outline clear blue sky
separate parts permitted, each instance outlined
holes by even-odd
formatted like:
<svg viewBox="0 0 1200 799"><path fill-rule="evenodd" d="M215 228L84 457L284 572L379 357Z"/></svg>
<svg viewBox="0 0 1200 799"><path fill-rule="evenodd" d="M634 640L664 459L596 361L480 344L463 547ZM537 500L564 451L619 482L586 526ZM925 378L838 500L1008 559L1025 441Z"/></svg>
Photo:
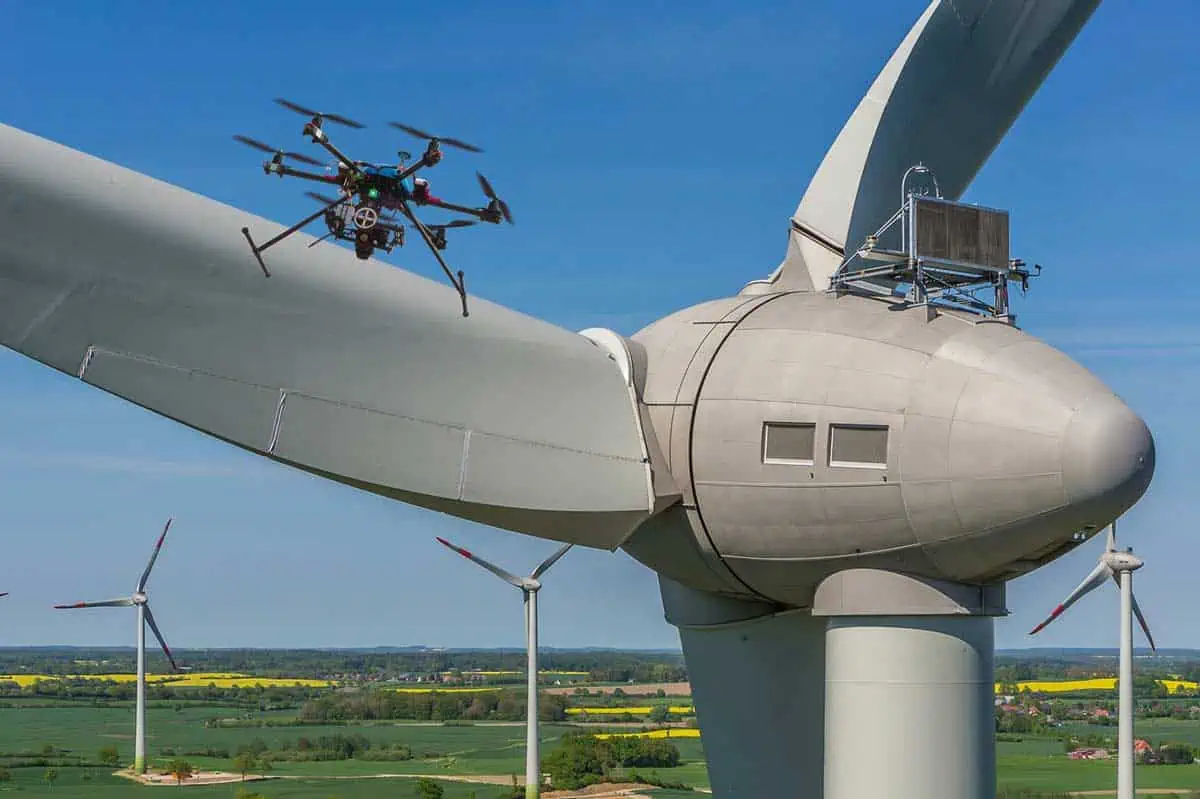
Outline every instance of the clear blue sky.
<svg viewBox="0 0 1200 799"><path fill-rule="evenodd" d="M289 222L309 208L298 184L263 177L259 155L230 140L238 132L301 150L300 119L269 102L276 95L361 119L371 127L338 135L360 157L384 159L400 147L421 149L381 124L392 118L482 144L484 156L451 156L432 174L436 193L475 200L472 170L482 168L513 207L517 226L466 231L449 249L474 293L573 329L603 325L627 334L679 308L730 293L773 270L783 253L787 220L830 141L924 5L921 0L770 2L621 2L424 4L404 12L383 3L367 28L345 29L317 2L7 2L0 14L0 120L270 218ZM114 611L50 612L50 603L130 592L165 516L178 518L151 585L152 604L170 642L177 646L515 645L521 641L520 594L433 543L434 534L453 538L515 570L532 567L554 545L457 521L306 476L227 447L3 350L0 361L0 589L14 592L0 607L0 644L132 644L133 614ZM1193 471L1200 433L1194 417L1200 390L1200 290L1189 274L1195 254L1200 13L1194 0L1107 0L986 166L967 198L1012 210L1014 253L1048 268L1019 308L1021 324L1090 366L1150 422L1160 453L1154 486L1123 525L1124 540L1147 559L1136 590L1161 645L1200 647L1197 582L1200 553ZM550 573L543 603L543 640L548 646L677 646L676 632L664 623L653 574L622 554L577 550ZM1012 616L997 625L998 646L1026 646L1025 632L1092 567L1101 545L1097 541L1009 587ZM1112 646L1117 642L1115 589L1090 597L1038 639L1045 646ZM412 246L389 260L431 277L438 273L429 255Z"/></svg>

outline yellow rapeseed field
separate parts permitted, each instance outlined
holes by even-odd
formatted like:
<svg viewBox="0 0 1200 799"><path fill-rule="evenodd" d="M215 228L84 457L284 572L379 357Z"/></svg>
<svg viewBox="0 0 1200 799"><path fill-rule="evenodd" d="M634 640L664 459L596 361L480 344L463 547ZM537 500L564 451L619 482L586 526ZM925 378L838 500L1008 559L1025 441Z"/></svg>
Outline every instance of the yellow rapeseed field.
<svg viewBox="0 0 1200 799"><path fill-rule="evenodd" d="M637 707L589 707L567 708L566 713L572 715L620 715L624 714L637 715L647 715L654 709L650 706L639 706ZM695 709L691 706L669 706L667 712L679 715L691 714Z"/></svg>
<svg viewBox="0 0 1200 799"><path fill-rule="evenodd" d="M1165 686L1172 695L1181 689L1188 690L1196 690L1200 689L1200 683L1192 681L1176 680L1160 680L1159 682Z"/></svg>
<svg viewBox="0 0 1200 799"><path fill-rule="evenodd" d="M326 687L332 685L332 681L297 678L265 678L235 673L185 673L179 674L146 674L147 683L168 684L173 687L206 687L213 685L218 688L267 687ZM40 681L54 681L65 679L108 681L119 683L132 683L136 681L136 674L94 674L61 676L40 674L0 675L0 682L13 681L23 688Z"/></svg>
<svg viewBox="0 0 1200 799"><path fill-rule="evenodd" d="M1032 692L1047 693L1062 693L1086 690L1115 690L1117 685L1117 677L1105 677L1080 680L1042 681L1023 681L1016 684L1018 692L1028 690ZM1196 682L1177 680L1159 680L1158 682L1166 687L1170 693L1174 693L1182 688L1186 690L1196 690L1198 686ZM1002 683L995 683L995 693L1002 693Z"/></svg>
<svg viewBox="0 0 1200 799"><path fill-rule="evenodd" d="M699 729L691 728L667 728L645 732L629 733L620 733L598 734L594 736L600 740L606 740L612 738L624 738L631 737L655 739L680 738L690 738L697 739L701 737Z"/></svg>

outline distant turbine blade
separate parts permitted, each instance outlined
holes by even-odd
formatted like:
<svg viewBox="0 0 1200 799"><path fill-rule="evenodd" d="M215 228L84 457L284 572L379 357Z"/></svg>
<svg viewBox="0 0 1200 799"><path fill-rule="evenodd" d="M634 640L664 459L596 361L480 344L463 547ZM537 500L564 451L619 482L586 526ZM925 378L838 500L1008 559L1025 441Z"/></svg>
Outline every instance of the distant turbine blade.
<svg viewBox="0 0 1200 799"><path fill-rule="evenodd" d="M145 619L158 641L164 653L171 664L173 670L180 671L155 621L149 606L145 605Z"/></svg>
<svg viewBox="0 0 1200 799"><path fill-rule="evenodd" d="M134 604L132 598L123 598L101 601L88 601L66 604L54 605L54 609L72 609L83 608L106 607L128 607Z"/></svg>
<svg viewBox="0 0 1200 799"><path fill-rule="evenodd" d="M1136 597L1131 597L1132 601L1132 606L1133 612L1147 639L1152 650L1156 652L1156 646L1146 621L1137 602Z"/></svg>
<svg viewBox="0 0 1200 799"><path fill-rule="evenodd" d="M539 565L533 572L531 576L536 579L546 572L547 570L572 548L573 544L566 544L559 549L553 554Z"/></svg>
<svg viewBox="0 0 1200 799"><path fill-rule="evenodd" d="M158 556L172 522L174 518L169 518L157 542L147 565L138 583L136 591L141 592L144 590L152 569Z"/></svg>
<svg viewBox="0 0 1200 799"><path fill-rule="evenodd" d="M438 536L436 540L445 546L486 569L507 582L521 589L524 585L521 579L502 569L482 559L465 549L454 545Z"/></svg>
<svg viewBox="0 0 1200 799"><path fill-rule="evenodd" d="M1071 593L1064 602L1057 606L1045 620L1031 631L1030 635L1035 635L1057 618L1080 598L1096 588L1113 574L1108 564L1102 561Z"/></svg>

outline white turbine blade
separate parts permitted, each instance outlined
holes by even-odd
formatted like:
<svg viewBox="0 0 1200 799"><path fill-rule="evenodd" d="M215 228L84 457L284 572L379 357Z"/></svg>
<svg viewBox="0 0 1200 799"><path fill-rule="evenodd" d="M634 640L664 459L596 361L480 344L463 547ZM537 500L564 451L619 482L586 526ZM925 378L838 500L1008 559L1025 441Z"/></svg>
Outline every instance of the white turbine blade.
<svg viewBox="0 0 1200 799"><path fill-rule="evenodd" d="M126 607L133 606L134 602L131 598L116 599L100 601L86 601L68 604L61 604L52 606L56 609L71 609L84 608L107 607Z"/></svg>
<svg viewBox="0 0 1200 799"><path fill-rule="evenodd" d="M457 546L438 536L436 540L445 546L486 569L507 582L521 589L524 585L521 579L475 555L468 550Z"/></svg>
<svg viewBox="0 0 1200 799"><path fill-rule="evenodd" d="M158 641L164 653L168 659L171 665L173 670L178 671L179 669L155 621L152 613L148 604L145 607L145 619Z"/></svg>
<svg viewBox="0 0 1200 799"><path fill-rule="evenodd" d="M299 232L261 253L271 277L261 271L242 228L261 246L285 227L0 123L0 343L111 394L261 455L357 488L474 521L549 539L614 550L652 513L656 505L639 415L620 369L607 352L582 335L471 296L465 320L458 293L442 280L434 281L333 245L308 247L314 237Z"/></svg>
<svg viewBox="0 0 1200 799"><path fill-rule="evenodd" d="M533 572L531 577L537 579L559 560L566 552L572 548L573 544L566 544L560 548L537 567Z"/></svg>
<svg viewBox="0 0 1200 799"><path fill-rule="evenodd" d="M174 518L169 518L158 540L157 541L147 565L138 583L136 591L140 592L144 591L146 585L151 572L165 540L165 538Z"/></svg>
<svg viewBox="0 0 1200 799"><path fill-rule="evenodd" d="M1116 552L1116 519L1109 526L1106 536L1106 551L1111 552Z"/></svg>
<svg viewBox="0 0 1200 799"><path fill-rule="evenodd" d="M1047 618L1030 632L1030 636L1038 633L1058 617L1079 599L1102 584L1111 576L1112 572L1108 564L1102 561L1096 567L1071 593L1064 602L1057 606Z"/></svg>
<svg viewBox="0 0 1200 799"><path fill-rule="evenodd" d="M1151 649L1156 651L1156 645L1135 596L1131 596L1133 612L1150 645Z"/></svg>
<svg viewBox="0 0 1200 799"><path fill-rule="evenodd" d="M901 203L901 179L907 169L921 161L933 170L945 198L957 201L1098 5L1100 0L933 0L885 65L821 162L796 211L786 260L772 277L784 284L823 290L844 255L853 252L895 212Z"/></svg>

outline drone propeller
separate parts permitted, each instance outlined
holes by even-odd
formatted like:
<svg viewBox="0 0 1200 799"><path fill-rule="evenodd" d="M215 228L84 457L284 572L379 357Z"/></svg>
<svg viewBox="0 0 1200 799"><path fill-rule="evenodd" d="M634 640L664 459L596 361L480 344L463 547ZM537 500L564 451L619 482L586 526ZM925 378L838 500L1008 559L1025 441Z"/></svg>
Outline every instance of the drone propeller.
<svg viewBox="0 0 1200 799"><path fill-rule="evenodd" d="M340 201L338 200L315 192L310 191L305 192L305 196L324 204L328 205L332 205Z"/></svg>
<svg viewBox="0 0 1200 799"><path fill-rule="evenodd" d="M472 152L481 153L481 149L456 138L436 136L410 126L392 121L389 125L416 137L437 142Z"/></svg>
<svg viewBox="0 0 1200 799"><path fill-rule="evenodd" d="M363 124L340 115L315 111L282 98L275 98L275 102L284 107L297 113L307 116L314 117L344 125L353 128L361 129L365 127Z"/></svg>
<svg viewBox="0 0 1200 799"><path fill-rule="evenodd" d="M317 166L322 166L321 162L301 153L296 152L284 151L280 149L271 147L263 142L239 134L233 136L234 139L255 149L271 154L280 158L287 158L307 164Z"/></svg>
<svg viewBox="0 0 1200 799"><path fill-rule="evenodd" d="M481 173L477 172L477 178L484 193L489 199L497 204L504 218L509 224L513 224L513 220L508 205L498 197L487 178Z"/></svg>

